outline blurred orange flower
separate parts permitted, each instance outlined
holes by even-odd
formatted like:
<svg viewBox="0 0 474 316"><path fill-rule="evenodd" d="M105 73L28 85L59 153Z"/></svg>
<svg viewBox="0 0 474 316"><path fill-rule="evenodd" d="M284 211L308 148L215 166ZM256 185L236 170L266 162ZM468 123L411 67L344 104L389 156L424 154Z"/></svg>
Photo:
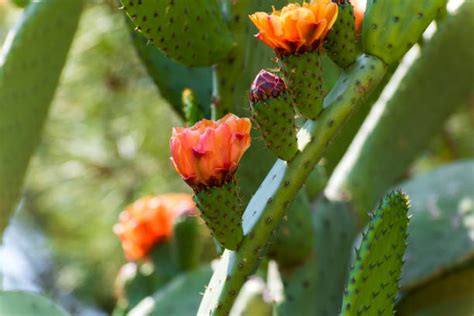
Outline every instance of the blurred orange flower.
<svg viewBox="0 0 474 316"><path fill-rule="evenodd" d="M251 140L250 136L251 124L249 119L245 118L240 118L232 114L228 114L218 121L213 121L204 119L189 128L174 128L170 140L171 160L176 170L189 185L196 190L200 190L212 186L217 186L221 185L232 178L237 168L241 158L250 145Z"/></svg>
<svg viewBox="0 0 474 316"><path fill-rule="evenodd" d="M351 0L351 4L353 5L354 9L356 32L360 34L362 30L362 24L364 17L366 6L366 0Z"/></svg>
<svg viewBox="0 0 474 316"><path fill-rule="evenodd" d="M273 11L270 15L264 12L257 12L251 15L250 18L260 32L255 36L266 44L276 50L278 54L285 55L300 53L318 48L324 39L336 20L338 11L337 5L329 0L314 0L309 3L304 2L301 6L299 3L291 3L277 11L273 6Z"/></svg>
<svg viewBox="0 0 474 316"><path fill-rule="evenodd" d="M114 227L114 231L120 239L126 256L129 260L135 260L144 258L150 251L155 244L167 239L171 236L172 232L173 223L176 218L188 214L194 214L196 211L195 205L191 195L187 194L171 193L153 197L149 196L143 197L127 207L119 216L119 222Z"/></svg>

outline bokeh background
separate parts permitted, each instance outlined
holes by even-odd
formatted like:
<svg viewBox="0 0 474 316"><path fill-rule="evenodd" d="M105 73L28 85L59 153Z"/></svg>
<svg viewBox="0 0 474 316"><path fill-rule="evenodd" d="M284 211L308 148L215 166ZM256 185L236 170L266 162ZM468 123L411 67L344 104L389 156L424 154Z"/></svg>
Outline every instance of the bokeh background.
<svg viewBox="0 0 474 316"><path fill-rule="evenodd" d="M46 292L74 314L89 315L109 313L114 306L113 283L118 269L125 261L118 239L111 231L121 209L142 195L189 191L169 163L168 141L172 126L183 124L163 98L140 62L132 45L125 18L114 0L90 1L83 15L47 122L42 141L31 162L22 200L13 220L6 232L0 251L0 264L4 269L4 289L23 289ZM412 166L410 174L426 171L452 160L474 157L474 99L449 119L440 134L434 137L429 148ZM0 0L0 44L4 41L8 30L16 21L22 11L6 0Z"/></svg>

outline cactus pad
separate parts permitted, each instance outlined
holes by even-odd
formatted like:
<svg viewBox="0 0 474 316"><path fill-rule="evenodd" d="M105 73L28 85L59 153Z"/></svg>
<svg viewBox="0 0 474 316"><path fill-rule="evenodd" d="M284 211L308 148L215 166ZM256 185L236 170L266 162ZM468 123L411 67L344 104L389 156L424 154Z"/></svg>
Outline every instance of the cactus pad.
<svg viewBox="0 0 474 316"><path fill-rule="evenodd" d="M323 100L324 96L323 89L323 82L321 61L319 52L313 51L302 54L283 56L279 60L284 76L285 82L287 83L290 94L298 111L303 117L315 120L319 115L323 108Z"/></svg>
<svg viewBox="0 0 474 316"><path fill-rule="evenodd" d="M340 0L337 1L339 9L338 10L338 16L336 21L327 37L327 41L325 44L326 49L328 50L328 54L340 67L345 68L354 62L359 54L355 24L354 10L352 4L347 0Z"/></svg>
<svg viewBox="0 0 474 316"><path fill-rule="evenodd" d="M19 291L9 291L1 292L0 290L0 315L24 315L47 316L66 316L69 314L46 298L34 293Z"/></svg>
<svg viewBox="0 0 474 316"><path fill-rule="evenodd" d="M136 26L138 31L140 31L169 57L188 66L209 66L224 58L231 48L233 40L231 34L226 25L220 10L217 0L182 0L178 1L162 0L122 0L123 7Z"/></svg>
<svg viewBox="0 0 474 316"><path fill-rule="evenodd" d="M403 56L420 38L425 30L432 21L445 8L447 0L418 0L414 1L404 0L368 0L367 7L363 23L363 31L362 36L364 51L380 58L388 64L393 64L399 61Z"/></svg>
<svg viewBox="0 0 474 316"><path fill-rule="evenodd" d="M403 264L403 257L406 246L409 200L407 195L399 191L395 191L387 196L375 212L363 236L360 247L356 251L356 255L346 287L346 291L343 300L342 315L387 315L392 314L394 304L399 287L398 282Z"/></svg>
<svg viewBox="0 0 474 316"><path fill-rule="evenodd" d="M264 70L262 70L257 76L252 86L251 90L250 103L252 111L252 116L265 141L268 148L279 158L287 161L292 159L298 150L297 146L296 127L294 119L295 113L288 94L286 91L286 86L282 79Z"/></svg>
<svg viewBox="0 0 474 316"><path fill-rule="evenodd" d="M242 220L243 208L241 202L239 190L238 186L233 180L220 187L212 187L195 193L195 200L196 204L200 210L203 218L210 230L212 235L226 248L232 250L236 250L243 237Z"/></svg>

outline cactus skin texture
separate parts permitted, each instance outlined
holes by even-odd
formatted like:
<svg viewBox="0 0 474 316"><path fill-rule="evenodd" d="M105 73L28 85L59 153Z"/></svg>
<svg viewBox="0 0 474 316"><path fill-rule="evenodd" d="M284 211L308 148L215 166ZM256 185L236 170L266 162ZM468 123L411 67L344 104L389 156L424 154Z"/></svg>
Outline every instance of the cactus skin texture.
<svg viewBox="0 0 474 316"><path fill-rule="evenodd" d="M302 54L284 56L279 58L279 62L292 99L297 110L302 116L308 119L316 120L323 109L323 102L324 96L321 57L319 51L315 51Z"/></svg>
<svg viewBox="0 0 474 316"><path fill-rule="evenodd" d="M19 197L22 183L30 158L36 146L40 140L41 132L63 68L69 48L76 30L83 5L83 0L71 1L51 0L47 1L34 2L26 8L21 19L12 32L9 39L4 46L0 58L0 125L0 235L7 224L8 218L12 212Z"/></svg>
<svg viewBox="0 0 474 316"><path fill-rule="evenodd" d="M0 290L0 315L24 315L47 316L66 316L69 314L46 298L34 293L19 291L7 291L1 292Z"/></svg>
<svg viewBox="0 0 474 316"><path fill-rule="evenodd" d="M472 95L472 73L474 73L474 45L464 39L471 37L474 26L474 2L467 1L453 15L446 18L430 41L421 50L421 55L410 68L400 83L396 94L387 102L377 104L370 113L368 119L357 135L353 143L336 169L326 189L329 196L343 200L347 197L351 197L351 203L358 213L362 223L367 220L366 210L374 207L377 202L388 189L397 183L412 163L431 141L433 136L441 130L447 118ZM456 80L456 84L445 84L450 80ZM364 132L368 130L370 124L370 133ZM423 121L423 128L419 127ZM456 50L450 49L456 46Z"/></svg>
<svg viewBox="0 0 474 316"><path fill-rule="evenodd" d="M243 237L242 222L242 214L243 212L238 185L233 180L219 187L213 187L199 192L195 192L194 198L204 220L210 229L212 235L227 249L236 250Z"/></svg>
<svg viewBox="0 0 474 316"><path fill-rule="evenodd" d="M269 150L281 159L288 161L292 159L298 150L297 143L296 127L294 118L295 114L294 109L291 105L289 96L286 90L285 84L281 78L263 70L257 76L251 88L250 105L252 112L252 117L261 133Z"/></svg>
<svg viewBox="0 0 474 316"><path fill-rule="evenodd" d="M343 301L342 315L393 315L393 308L399 287L398 283L403 265L403 258L406 246L408 220L408 212L410 205L408 196L404 192L396 191L385 197L371 219L363 235L360 246L356 251L356 257L349 276Z"/></svg>
<svg viewBox="0 0 474 316"><path fill-rule="evenodd" d="M337 1L338 6L338 15L337 19L328 35L325 46L331 59L342 68L345 68L354 62L360 53L359 50L355 26L354 10L352 5L349 0L341 0Z"/></svg>
<svg viewBox="0 0 474 316"><path fill-rule="evenodd" d="M210 67L192 68L187 67L169 58L159 49L150 43L145 36L141 33L134 31L133 23L127 18L127 22L130 27L130 32L133 44L137 53L150 76L160 91L162 97L168 101L174 110L184 118L186 114L183 112L182 95L183 91L187 88L191 89L195 95L197 104L205 118L210 118L210 112L209 105L211 104L212 90L212 70Z"/></svg>
<svg viewBox="0 0 474 316"><path fill-rule="evenodd" d="M232 47L232 36L223 19L217 0L182 0L178 1L160 0L122 0L123 7L139 30L169 57L187 66L209 66L224 58Z"/></svg>
<svg viewBox="0 0 474 316"><path fill-rule="evenodd" d="M377 56L390 65L398 62L409 49L418 41L429 24L445 9L447 0L368 0L363 25L362 39L364 52Z"/></svg>
<svg viewBox="0 0 474 316"><path fill-rule="evenodd" d="M255 271L262 257L264 249L270 236L276 229L284 215L284 211L295 197L309 174L321 158L340 128L363 101L378 84L385 74L386 70L385 64L375 57L362 55L358 59L340 79L329 95L325 98L325 109L317 124L310 120L302 128L299 134L299 146L300 152L288 163L281 161L277 161L248 205L243 217L244 238L237 251L225 251L207 288L197 314L208 315L226 315L229 311L238 292L249 275Z"/></svg>

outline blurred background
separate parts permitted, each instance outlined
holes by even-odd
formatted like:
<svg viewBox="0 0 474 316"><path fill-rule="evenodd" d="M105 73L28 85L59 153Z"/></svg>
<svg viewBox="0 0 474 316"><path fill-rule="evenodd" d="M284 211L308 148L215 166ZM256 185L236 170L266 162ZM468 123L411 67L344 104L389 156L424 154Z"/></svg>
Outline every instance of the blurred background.
<svg viewBox="0 0 474 316"><path fill-rule="evenodd" d="M52 107L42 140L30 165L23 198L12 223L7 230L0 251L0 263L4 271L4 290L22 289L46 292L74 314L89 315L109 313L115 304L113 282L119 268L125 261L118 238L111 231L120 211L135 199L145 195L189 190L170 165L168 143L172 126L183 124L163 98L140 62L132 45L124 16L113 0L105 1L90 1L84 13ZM441 133L434 137L429 148L412 166L410 174L426 171L449 161L474 157L474 100L470 101L448 120ZM22 11L5 0L0 0L0 44L4 41L8 30L16 21Z"/></svg>

